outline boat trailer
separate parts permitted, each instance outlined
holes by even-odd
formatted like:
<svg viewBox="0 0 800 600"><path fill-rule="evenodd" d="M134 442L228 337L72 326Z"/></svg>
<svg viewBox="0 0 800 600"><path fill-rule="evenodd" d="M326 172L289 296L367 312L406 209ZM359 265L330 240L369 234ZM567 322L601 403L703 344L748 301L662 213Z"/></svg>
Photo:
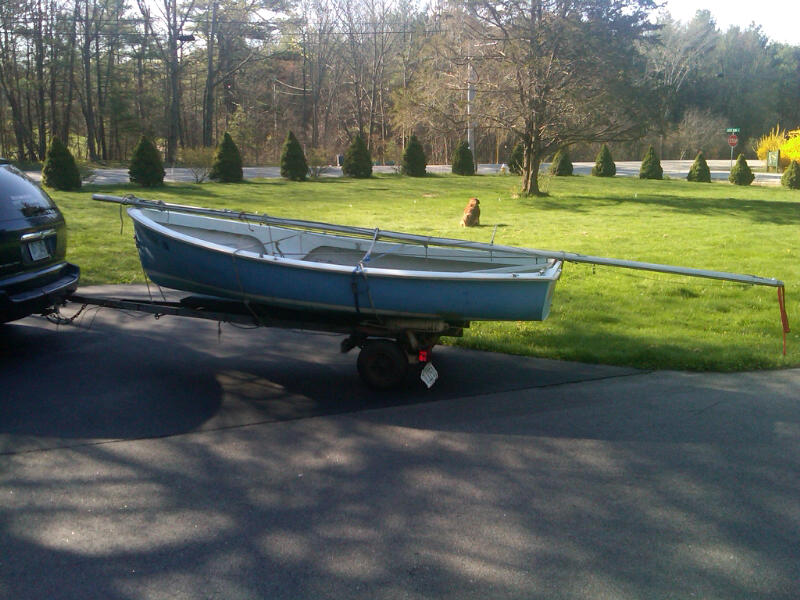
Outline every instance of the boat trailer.
<svg viewBox="0 0 800 600"><path fill-rule="evenodd" d="M347 335L341 342L340 351L345 354L356 347L360 348L356 368L363 381L371 388L382 390L398 387L405 382L410 371L418 370L420 378L429 389L439 376L431 361L433 350L442 337L462 337L464 328L469 327L469 322L453 322L437 319L367 316L363 314L318 313L199 295L190 295L175 301L146 299L107 297L75 293L65 298L70 302L82 305L81 311L65 321L73 321L85 307L92 306L153 314L156 319L165 316L187 317L245 326L290 329Z"/></svg>

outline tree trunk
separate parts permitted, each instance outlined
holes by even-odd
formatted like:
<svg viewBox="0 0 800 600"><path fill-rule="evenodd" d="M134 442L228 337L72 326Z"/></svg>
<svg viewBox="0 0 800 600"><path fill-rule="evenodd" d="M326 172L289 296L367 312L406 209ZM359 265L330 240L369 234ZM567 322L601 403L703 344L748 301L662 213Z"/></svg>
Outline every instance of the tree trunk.
<svg viewBox="0 0 800 600"><path fill-rule="evenodd" d="M46 96L46 85L44 73L45 47L44 49L44 11L42 7L42 0L38 0L36 7L36 18L34 30L35 38L34 49L35 47L35 77L37 93L36 102L37 102L38 156L39 160L44 160L47 147L47 139Z"/></svg>
<svg viewBox="0 0 800 600"><path fill-rule="evenodd" d="M57 82L63 79L57 64L54 26L56 11L56 5L55 0L51 0L49 9L52 20L48 25L48 37L52 40L49 48L50 58L49 106L50 112L50 131L52 136L59 135L60 128L58 116ZM66 145L67 140L63 140Z"/></svg>
<svg viewBox="0 0 800 600"><path fill-rule="evenodd" d="M84 87L85 97L83 102L84 108L84 115L86 126L86 138L89 160L94 161L98 160L95 143L96 136L95 129L95 120L93 102L93 96L91 72L91 47L92 37L90 28L93 26L93 18L90 20L88 0L86 0L84 16L84 38L81 50L82 54L84 75Z"/></svg>
<svg viewBox="0 0 800 600"><path fill-rule="evenodd" d="M213 143L214 104L215 100L214 95L216 72L214 65L214 58L217 16L217 3L213 2L212 14L207 47L208 58L207 65L207 73L204 91L203 100L202 131L202 143L204 147L211 147Z"/></svg>
<svg viewBox="0 0 800 600"><path fill-rule="evenodd" d="M33 137L34 127L34 118L32 96L32 91L28 86L24 93L26 120L27 118L26 128L30 133L31 137L28 146L28 156L31 161L35 161L39 160L38 145ZM35 81L35 77L31 67L31 53L29 48L27 55L25 81Z"/></svg>
<svg viewBox="0 0 800 600"><path fill-rule="evenodd" d="M538 183L538 174L542 159L541 152L534 143L526 141L524 144L525 148L522 179L523 181L521 193L531 196L537 196L541 195Z"/></svg>
<svg viewBox="0 0 800 600"><path fill-rule="evenodd" d="M170 166L174 166L177 159L177 151L180 122L179 73L178 42L177 37L179 33L177 19L177 8L175 0L167 0L164 5L169 7L167 14L168 22L168 50L167 63L169 82L169 99L167 119L167 139L165 163Z"/></svg>
<svg viewBox="0 0 800 600"><path fill-rule="evenodd" d="M68 143L73 99L75 84L74 72L75 60L75 50L77 38L77 23L79 15L79 5L78 0L75 0L75 8L73 14L72 28L69 46L69 67L67 75L67 86L66 103L63 110L63 120L61 134L62 141L66 144Z"/></svg>
<svg viewBox="0 0 800 600"><path fill-rule="evenodd" d="M6 96L11 111L17 149L17 158L23 161L26 157L26 152L25 148L29 135L25 127L21 108L18 99L11 89L5 88ZM0 77L2 74L2 69L0 69Z"/></svg>
<svg viewBox="0 0 800 600"><path fill-rule="evenodd" d="M99 35L95 36L95 58L96 78L97 100L97 144L100 150L100 156L103 161L108 161L108 153L106 141L105 126L105 115L106 111L105 107L106 95L103 88L102 66L101 62ZM113 55L113 51L111 47L108 48L110 61Z"/></svg>

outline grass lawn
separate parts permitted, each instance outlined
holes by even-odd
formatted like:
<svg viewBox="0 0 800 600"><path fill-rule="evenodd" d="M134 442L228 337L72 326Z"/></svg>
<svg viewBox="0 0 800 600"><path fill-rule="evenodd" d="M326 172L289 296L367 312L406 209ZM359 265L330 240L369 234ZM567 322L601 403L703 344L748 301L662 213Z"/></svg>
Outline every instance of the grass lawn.
<svg viewBox="0 0 800 600"><path fill-rule="evenodd" d="M517 197L518 178L506 176L430 176L418 179L380 174L368 180L332 179L301 183L261 179L240 184L171 185L153 190L123 186L87 186L78 193L51 193L65 214L69 230L69 259L82 267L82 284L144 282L127 216L120 236L120 207L91 201L90 193L129 194L172 202L267 213L275 215L475 240L489 242L496 225L496 243L540 248L767 276L785 280L790 324L796 325L800 300L800 192L781 188L739 187L724 183L699 184L676 180L650 181L627 178L601 179L590 177L554 178L547 180L548 198ZM788 335L788 355L784 358L776 290L772 288L569 263L557 287L550 318L546 322L474 323L458 344L475 348L543 357L648 368L731 371L800 365L800 335ZM481 199L481 227L467 230L458 226L462 210L471 195Z"/></svg>

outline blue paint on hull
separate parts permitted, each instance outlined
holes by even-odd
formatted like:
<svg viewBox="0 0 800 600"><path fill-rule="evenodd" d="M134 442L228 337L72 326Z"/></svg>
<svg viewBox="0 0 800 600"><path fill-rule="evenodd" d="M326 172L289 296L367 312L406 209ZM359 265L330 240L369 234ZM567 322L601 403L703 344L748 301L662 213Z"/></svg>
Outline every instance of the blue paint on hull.
<svg viewBox="0 0 800 600"><path fill-rule="evenodd" d="M444 319L450 321L503 320L544 320L548 314L557 278L507 278L501 279L405 277L376 273L377 269L345 272L298 266L296 261L264 260L257 257L221 251L166 236L134 220L138 248L143 267L152 281L164 287L235 299L295 308L369 314L373 313Z"/></svg>

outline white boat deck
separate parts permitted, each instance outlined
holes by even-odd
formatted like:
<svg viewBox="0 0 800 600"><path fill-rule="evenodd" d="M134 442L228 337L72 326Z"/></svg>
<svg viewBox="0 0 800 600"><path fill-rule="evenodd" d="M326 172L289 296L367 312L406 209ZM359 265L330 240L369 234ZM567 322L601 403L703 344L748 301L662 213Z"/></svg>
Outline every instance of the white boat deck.
<svg viewBox="0 0 800 600"><path fill-rule="evenodd" d="M544 258L512 256L489 252L438 247L426 248L420 245L377 242L373 245L371 240L335 236L271 226L253 225L231 221L214 220L215 229L203 227L207 218L196 217L184 224L176 222L174 214L170 221L161 223L179 233L238 251L243 251L332 265L355 267L362 262L370 249L369 257L363 266L373 269L382 269L433 272L468 273L504 272L531 273L543 271L553 262Z"/></svg>

